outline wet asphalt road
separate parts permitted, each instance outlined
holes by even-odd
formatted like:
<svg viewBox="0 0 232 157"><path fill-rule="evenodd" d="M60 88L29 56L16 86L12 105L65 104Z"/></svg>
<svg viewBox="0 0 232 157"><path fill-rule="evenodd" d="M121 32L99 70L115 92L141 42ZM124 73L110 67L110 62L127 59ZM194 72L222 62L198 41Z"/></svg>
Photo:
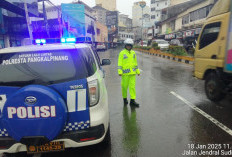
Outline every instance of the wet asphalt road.
<svg viewBox="0 0 232 157"><path fill-rule="evenodd" d="M69 149L64 152L43 154L43 157L71 156L100 157L178 157L183 156L184 151L190 150L191 144L195 144L193 150L197 150L199 153L191 156L200 156L200 149L196 149L196 145L201 144L201 145L214 144L228 144L232 147L232 136L220 128L207 118L193 109L195 106L217 120L232 130L232 100L230 95L224 100L218 103L209 102L204 93L204 82L196 79L192 77L193 66L175 62L165 59L137 52L138 63L139 67L142 71L141 75L137 79L137 101L140 103L141 107L137 109L130 108L130 106L124 107L122 102L120 77L117 74L117 57L120 49L111 49L104 52L99 52L101 59L106 58L111 59L112 65L104 67L106 74L106 83L108 91L110 114L111 140L111 145L107 147L100 145L86 147L75 149ZM222 150L222 149L216 148L213 150ZM211 155L214 156L221 156L219 155Z"/></svg>

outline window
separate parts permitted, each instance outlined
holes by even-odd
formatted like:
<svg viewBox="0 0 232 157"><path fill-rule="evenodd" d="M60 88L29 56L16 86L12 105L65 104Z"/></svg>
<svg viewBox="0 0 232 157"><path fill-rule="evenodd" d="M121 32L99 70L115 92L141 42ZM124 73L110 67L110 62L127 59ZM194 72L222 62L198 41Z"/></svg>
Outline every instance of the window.
<svg viewBox="0 0 232 157"><path fill-rule="evenodd" d="M5 54L1 54L0 63L0 69L1 73L0 78L0 86L13 86L22 87L29 84L34 84L49 85L64 82L80 79L86 78L93 75L97 69L97 65L93 56L92 51L88 48L80 48L76 49L60 50L56 50L33 52L25 52ZM15 62L15 64L6 64L9 62ZM37 57L31 57L35 55Z"/></svg>
<svg viewBox="0 0 232 157"><path fill-rule="evenodd" d="M217 23L212 23L205 26L202 33L199 44L199 49L201 49L207 46L217 40L219 32L220 32L220 28L221 24L220 22L215 22Z"/></svg>
<svg viewBox="0 0 232 157"><path fill-rule="evenodd" d="M190 13L190 22L191 22L201 19L206 18L209 12L209 7L203 7L205 8L201 8Z"/></svg>
<svg viewBox="0 0 232 157"><path fill-rule="evenodd" d="M151 19L155 19L155 17L157 16L153 15L152 14Z"/></svg>
<svg viewBox="0 0 232 157"><path fill-rule="evenodd" d="M97 28L97 34L100 35L100 29Z"/></svg>
<svg viewBox="0 0 232 157"><path fill-rule="evenodd" d="M188 24L189 22L189 15L185 15L184 17L183 15L182 21L182 25Z"/></svg>
<svg viewBox="0 0 232 157"><path fill-rule="evenodd" d="M206 13L206 7L203 7L205 8L199 9L198 13L199 11L199 19L202 19L206 17L207 16Z"/></svg>
<svg viewBox="0 0 232 157"><path fill-rule="evenodd" d="M95 57L97 61L98 66L100 69L101 65L101 61L99 56L96 50L94 50L94 48L91 49L95 51L93 51Z"/></svg>
<svg viewBox="0 0 232 157"><path fill-rule="evenodd" d="M167 2L165 2L165 5L167 5Z"/></svg>
<svg viewBox="0 0 232 157"><path fill-rule="evenodd" d="M159 6L158 2L157 4L157 8Z"/></svg>
<svg viewBox="0 0 232 157"><path fill-rule="evenodd" d="M155 0L151 0L151 4L154 4L155 2Z"/></svg>

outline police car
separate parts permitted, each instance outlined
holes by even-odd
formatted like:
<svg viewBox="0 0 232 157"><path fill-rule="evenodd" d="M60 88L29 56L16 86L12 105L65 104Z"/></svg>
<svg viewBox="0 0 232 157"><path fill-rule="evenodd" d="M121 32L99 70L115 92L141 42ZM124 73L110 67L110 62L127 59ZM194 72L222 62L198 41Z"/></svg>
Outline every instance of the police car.
<svg viewBox="0 0 232 157"><path fill-rule="evenodd" d="M60 44L49 44L48 40L40 39L34 41L35 45L2 49L0 52L0 154L5 153L13 153L25 151L29 153L36 153L54 151L58 151L73 147L78 147L96 144L102 142L107 144L110 140L108 101L107 92L104 80L104 73L101 66L110 64L110 60L104 58L101 63L98 56L87 43L76 43L76 38L63 38Z"/></svg>

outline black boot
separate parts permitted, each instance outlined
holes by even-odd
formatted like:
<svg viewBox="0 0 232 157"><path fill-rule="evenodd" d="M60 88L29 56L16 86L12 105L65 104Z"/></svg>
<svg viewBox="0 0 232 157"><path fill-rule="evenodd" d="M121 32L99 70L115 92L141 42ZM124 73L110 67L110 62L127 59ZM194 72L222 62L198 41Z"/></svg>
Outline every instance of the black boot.
<svg viewBox="0 0 232 157"><path fill-rule="evenodd" d="M125 106L126 104L127 106L128 102L127 98L123 98L124 104Z"/></svg>
<svg viewBox="0 0 232 157"><path fill-rule="evenodd" d="M135 103L135 99L131 99L130 104L130 105L135 107L139 107L139 105L136 101Z"/></svg>

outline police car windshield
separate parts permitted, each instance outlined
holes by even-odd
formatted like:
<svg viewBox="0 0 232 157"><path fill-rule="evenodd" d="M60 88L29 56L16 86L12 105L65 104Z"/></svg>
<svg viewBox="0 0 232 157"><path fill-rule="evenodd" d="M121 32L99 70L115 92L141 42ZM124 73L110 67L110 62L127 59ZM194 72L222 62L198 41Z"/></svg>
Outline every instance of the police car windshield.
<svg viewBox="0 0 232 157"><path fill-rule="evenodd" d="M85 78L90 76L94 74L97 68L97 66L91 51L89 48L78 48L80 49L56 50L52 50L32 52L12 53L4 54L0 54L0 86L16 86L21 87L27 85L33 84L48 85L53 84L75 80Z"/></svg>

